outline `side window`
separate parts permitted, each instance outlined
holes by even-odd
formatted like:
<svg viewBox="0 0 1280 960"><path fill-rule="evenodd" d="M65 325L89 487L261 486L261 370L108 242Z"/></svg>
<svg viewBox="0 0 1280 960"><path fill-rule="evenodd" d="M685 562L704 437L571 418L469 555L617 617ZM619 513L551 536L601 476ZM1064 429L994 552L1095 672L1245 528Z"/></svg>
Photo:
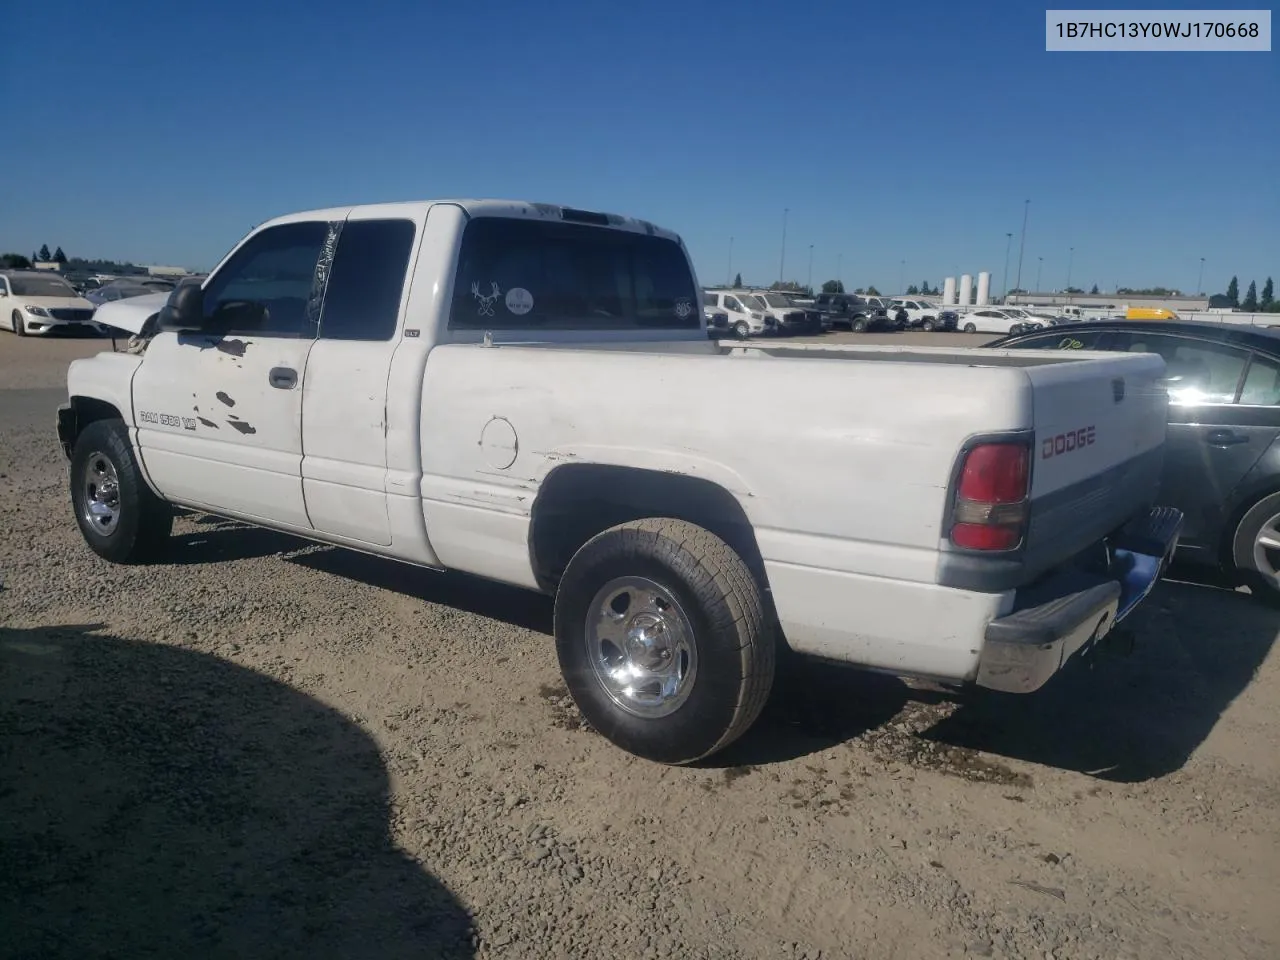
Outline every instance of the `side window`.
<svg viewBox="0 0 1280 960"><path fill-rule="evenodd" d="M1059 331L1047 332L1009 345L1014 349L1036 349L1081 350L1103 349L1102 342L1106 331Z"/></svg>
<svg viewBox="0 0 1280 960"><path fill-rule="evenodd" d="M411 220L352 220L345 223L341 232L325 291L320 323L320 337L324 339L377 341L391 340L396 330L404 284L415 235L415 226Z"/></svg>
<svg viewBox="0 0 1280 960"><path fill-rule="evenodd" d="M1255 354L1248 368L1239 402L1244 405L1269 406L1280 404L1280 365L1274 360Z"/></svg>
<svg viewBox="0 0 1280 960"><path fill-rule="evenodd" d="M708 307L714 309L719 307L719 297L717 294L709 292L704 292L704 304Z"/></svg>
<svg viewBox="0 0 1280 960"><path fill-rule="evenodd" d="M621 229L555 221L476 216L464 228L449 322L452 329L536 328L602 330L699 329L698 290L683 247L673 239Z"/></svg>
<svg viewBox="0 0 1280 960"><path fill-rule="evenodd" d="M0 294L7 296L8 294L7 282L4 278L0 278Z"/></svg>
<svg viewBox="0 0 1280 960"><path fill-rule="evenodd" d="M279 337L314 338L325 277L342 224L313 221L285 224L265 229L247 241L205 285L203 301L206 330L221 334L253 334Z"/></svg>
<svg viewBox="0 0 1280 960"><path fill-rule="evenodd" d="M1157 353L1163 357L1167 366L1166 378L1171 402L1184 404L1207 403L1234 403L1248 357L1245 351L1204 341L1166 335L1135 333L1117 334L1116 348L1130 352Z"/></svg>

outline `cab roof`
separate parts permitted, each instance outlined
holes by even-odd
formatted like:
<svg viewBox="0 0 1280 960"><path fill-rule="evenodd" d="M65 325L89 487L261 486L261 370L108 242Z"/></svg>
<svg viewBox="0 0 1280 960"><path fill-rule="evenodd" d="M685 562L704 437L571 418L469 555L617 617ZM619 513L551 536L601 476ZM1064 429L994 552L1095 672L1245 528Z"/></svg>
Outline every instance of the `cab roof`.
<svg viewBox="0 0 1280 960"><path fill-rule="evenodd" d="M357 205L318 209L287 214L269 220L261 226L309 220L342 220L353 214L421 219L433 205L442 204L458 206L470 217L503 217L517 219L533 219L579 223L607 227L641 233L681 242L678 234L641 219L608 213L539 202L497 199L438 199Z"/></svg>

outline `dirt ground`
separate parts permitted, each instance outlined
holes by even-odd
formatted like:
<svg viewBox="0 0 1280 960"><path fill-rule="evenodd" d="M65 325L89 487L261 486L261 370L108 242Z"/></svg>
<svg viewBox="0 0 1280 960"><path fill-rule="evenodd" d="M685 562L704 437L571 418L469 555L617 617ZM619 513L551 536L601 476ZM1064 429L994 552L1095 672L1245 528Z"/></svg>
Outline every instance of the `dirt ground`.
<svg viewBox="0 0 1280 960"><path fill-rule="evenodd" d="M1133 655L1066 671L1038 694L1023 698L930 692L886 678L812 665L780 684L759 725L727 753L696 769L667 768L629 757L583 727L557 675L547 599L464 577L426 572L191 514L179 519L166 565L114 568L90 554L74 526L52 420L69 360L101 348L90 340L22 341L0 332L0 957L847 958L1272 958L1280 955L1280 666L1274 647L1280 614L1244 594L1188 581L1164 582L1139 614Z"/></svg>

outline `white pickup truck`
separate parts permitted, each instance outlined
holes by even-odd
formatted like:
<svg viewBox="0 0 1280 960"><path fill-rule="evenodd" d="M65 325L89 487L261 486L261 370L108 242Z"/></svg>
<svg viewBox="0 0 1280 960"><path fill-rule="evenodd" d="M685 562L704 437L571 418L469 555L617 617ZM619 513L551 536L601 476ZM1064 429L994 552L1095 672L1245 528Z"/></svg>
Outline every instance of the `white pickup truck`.
<svg viewBox="0 0 1280 960"><path fill-rule="evenodd" d="M453 201L353 207L287 215L254 228L198 287L101 319L137 332L130 350L73 362L56 424L69 464L74 517L92 550L122 564L162 558L175 504L430 568L458 570L554 595L555 644L566 684L591 726L623 749L664 763L688 763L720 750L748 729L766 702L780 649L911 676L1024 693L1042 686L1073 653L1091 650L1146 594L1175 546L1182 515L1153 506L1167 420L1162 361L1157 355L813 345L722 346L707 339L699 286L681 238L644 221L536 203ZM707 397L754 415L727 418L712 413Z"/></svg>

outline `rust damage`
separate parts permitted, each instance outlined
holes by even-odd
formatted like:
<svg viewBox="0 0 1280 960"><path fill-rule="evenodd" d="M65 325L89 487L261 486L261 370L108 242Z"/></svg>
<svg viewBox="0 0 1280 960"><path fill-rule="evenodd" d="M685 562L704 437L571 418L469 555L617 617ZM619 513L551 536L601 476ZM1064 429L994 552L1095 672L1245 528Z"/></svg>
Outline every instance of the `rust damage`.
<svg viewBox="0 0 1280 960"><path fill-rule="evenodd" d="M217 400L228 407L235 407L235 400L226 393L222 391L220 391L215 394Z"/></svg>
<svg viewBox="0 0 1280 960"><path fill-rule="evenodd" d="M238 420L228 420L229 425L243 435L249 435L256 434L256 429L248 423Z"/></svg>
<svg viewBox="0 0 1280 960"><path fill-rule="evenodd" d="M225 340L221 340L214 344L215 349L225 354L235 357L243 357L247 347L251 342L238 339L229 339Z"/></svg>

